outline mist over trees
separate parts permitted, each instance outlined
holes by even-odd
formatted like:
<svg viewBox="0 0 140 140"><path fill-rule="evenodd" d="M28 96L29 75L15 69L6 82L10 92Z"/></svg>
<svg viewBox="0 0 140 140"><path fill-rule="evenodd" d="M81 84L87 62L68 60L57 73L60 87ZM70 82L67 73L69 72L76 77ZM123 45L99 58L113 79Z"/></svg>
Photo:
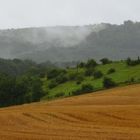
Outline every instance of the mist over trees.
<svg viewBox="0 0 140 140"><path fill-rule="evenodd" d="M85 61L91 58L94 58L99 61L100 59L108 57L109 59L114 60L127 59L130 55L133 59L140 55L140 23L138 22L126 21L121 25L101 24L97 25L79 26L72 27L68 26L63 26L35 28L18 29L16 30L13 29L9 30L0 30L0 57L7 58L11 58L30 59L34 61L39 63L47 61L56 62L61 62L66 63L64 62L81 61Z"/></svg>
<svg viewBox="0 0 140 140"><path fill-rule="evenodd" d="M47 48L64 47L69 47L74 46L78 44L86 38L90 33L94 31L97 32L105 28L105 25L99 24L101 25L97 25L79 26L64 26L48 27L32 28L14 29L4 30L0 30L0 49L1 49L0 53L0 57L5 58L25 57L23 56L29 54L34 54L40 52L40 51L43 52L43 51L49 49Z"/></svg>

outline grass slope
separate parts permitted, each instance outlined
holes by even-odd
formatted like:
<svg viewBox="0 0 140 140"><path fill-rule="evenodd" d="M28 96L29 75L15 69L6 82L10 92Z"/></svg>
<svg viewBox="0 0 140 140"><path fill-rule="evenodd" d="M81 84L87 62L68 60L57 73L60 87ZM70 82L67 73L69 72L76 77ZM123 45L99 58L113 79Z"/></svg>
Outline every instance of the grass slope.
<svg viewBox="0 0 140 140"><path fill-rule="evenodd" d="M47 102L34 103L34 104L18 106L7 108L0 109L0 134L1 140L47 140L94 140L140 140L140 91L140 85L132 85L130 86L121 87L103 91L101 91L94 93L78 96Z"/></svg>
<svg viewBox="0 0 140 140"><path fill-rule="evenodd" d="M126 85L125 81L130 81L132 77L133 78L135 79L135 82L140 82L140 65L134 66L127 66L125 62L113 62L113 63L105 65L100 65L96 67L96 69L101 71L104 75L102 78L98 79L94 79L93 76L89 77L85 77L84 81L79 85L76 84L76 81L69 81L63 84L61 84L54 88L50 90L49 89L49 94L42 99L53 98L54 98L57 93L64 92L65 94L65 96L69 96L70 93L75 90L81 87L82 84L88 83L92 85L93 85L94 89L97 90L103 89L103 83L102 85L103 79L104 76L109 77L113 79L117 84L121 85L123 82L125 86ZM48 85L49 81L45 80L44 81L44 85L43 87L45 91L48 91ZM109 69L110 69L113 68L117 71L116 72L108 75L107 73ZM75 72L78 70L76 69L67 69L68 73ZM84 75L85 69L79 69L78 72Z"/></svg>

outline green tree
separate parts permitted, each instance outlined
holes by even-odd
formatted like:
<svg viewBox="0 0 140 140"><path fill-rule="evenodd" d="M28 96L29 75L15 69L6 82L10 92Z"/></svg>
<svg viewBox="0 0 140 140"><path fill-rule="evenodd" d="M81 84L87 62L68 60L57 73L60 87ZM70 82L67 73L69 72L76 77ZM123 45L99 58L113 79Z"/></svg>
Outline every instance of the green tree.
<svg viewBox="0 0 140 140"><path fill-rule="evenodd" d="M113 68L110 68L107 73L107 74L111 74L116 72L117 71Z"/></svg>
<svg viewBox="0 0 140 140"><path fill-rule="evenodd" d="M112 63L113 62L108 59L108 58L104 58L99 61L104 65Z"/></svg>
<svg viewBox="0 0 140 140"><path fill-rule="evenodd" d="M116 83L110 78L105 77L103 80L103 85L105 88L109 88L117 86L116 85Z"/></svg>
<svg viewBox="0 0 140 140"><path fill-rule="evenodd" d="M103 73L102 72L98 70L99 71L95 71L93 74L94 78L97 79L101 78L103 75Z"/></svg>
<svg viewBox="0 0 140 140"><path fill-rule="evenodd" d="M93 59L91 59L87 61L86 66L88 68L93 68L97 66L98 65L96 61Z"/></svg>

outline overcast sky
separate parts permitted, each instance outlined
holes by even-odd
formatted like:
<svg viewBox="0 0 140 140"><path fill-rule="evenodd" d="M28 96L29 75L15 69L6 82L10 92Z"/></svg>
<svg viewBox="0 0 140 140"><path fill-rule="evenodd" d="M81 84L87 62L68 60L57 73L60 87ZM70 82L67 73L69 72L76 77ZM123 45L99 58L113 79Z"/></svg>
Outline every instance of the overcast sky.
<svg viewBox="0 0 140 140"><path fill-rule="evenodd" d="M13 28L34 27L44 26L65 25L75 25L94 24L104 22L114 23L119 24L126 20L130 19L134 21L140 21L140 0L0 0L0 27L1 29L6 28Z"/></svg>

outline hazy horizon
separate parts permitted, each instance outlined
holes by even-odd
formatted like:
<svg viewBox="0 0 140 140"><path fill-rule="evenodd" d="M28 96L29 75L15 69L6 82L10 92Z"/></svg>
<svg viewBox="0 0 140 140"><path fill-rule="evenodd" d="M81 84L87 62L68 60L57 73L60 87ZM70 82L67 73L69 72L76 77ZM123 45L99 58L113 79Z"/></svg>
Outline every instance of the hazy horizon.
<svg viewBox="0 0 140 140"><path fill-rule="evenodd" d="M118 24L122 24L124 20L125 21L128 20L136 21L140 21L140 17L139 13L140 11L139 7L140 1L136 0L110 0L106 1L98 0L48 0L35 0L37 1L29 0L11 0L13 1L7 0L0 0L0 18L1 20L0 25L0 29L22 28L39 27L60 26L79 26L93 24L105 23Z"/></svg>

